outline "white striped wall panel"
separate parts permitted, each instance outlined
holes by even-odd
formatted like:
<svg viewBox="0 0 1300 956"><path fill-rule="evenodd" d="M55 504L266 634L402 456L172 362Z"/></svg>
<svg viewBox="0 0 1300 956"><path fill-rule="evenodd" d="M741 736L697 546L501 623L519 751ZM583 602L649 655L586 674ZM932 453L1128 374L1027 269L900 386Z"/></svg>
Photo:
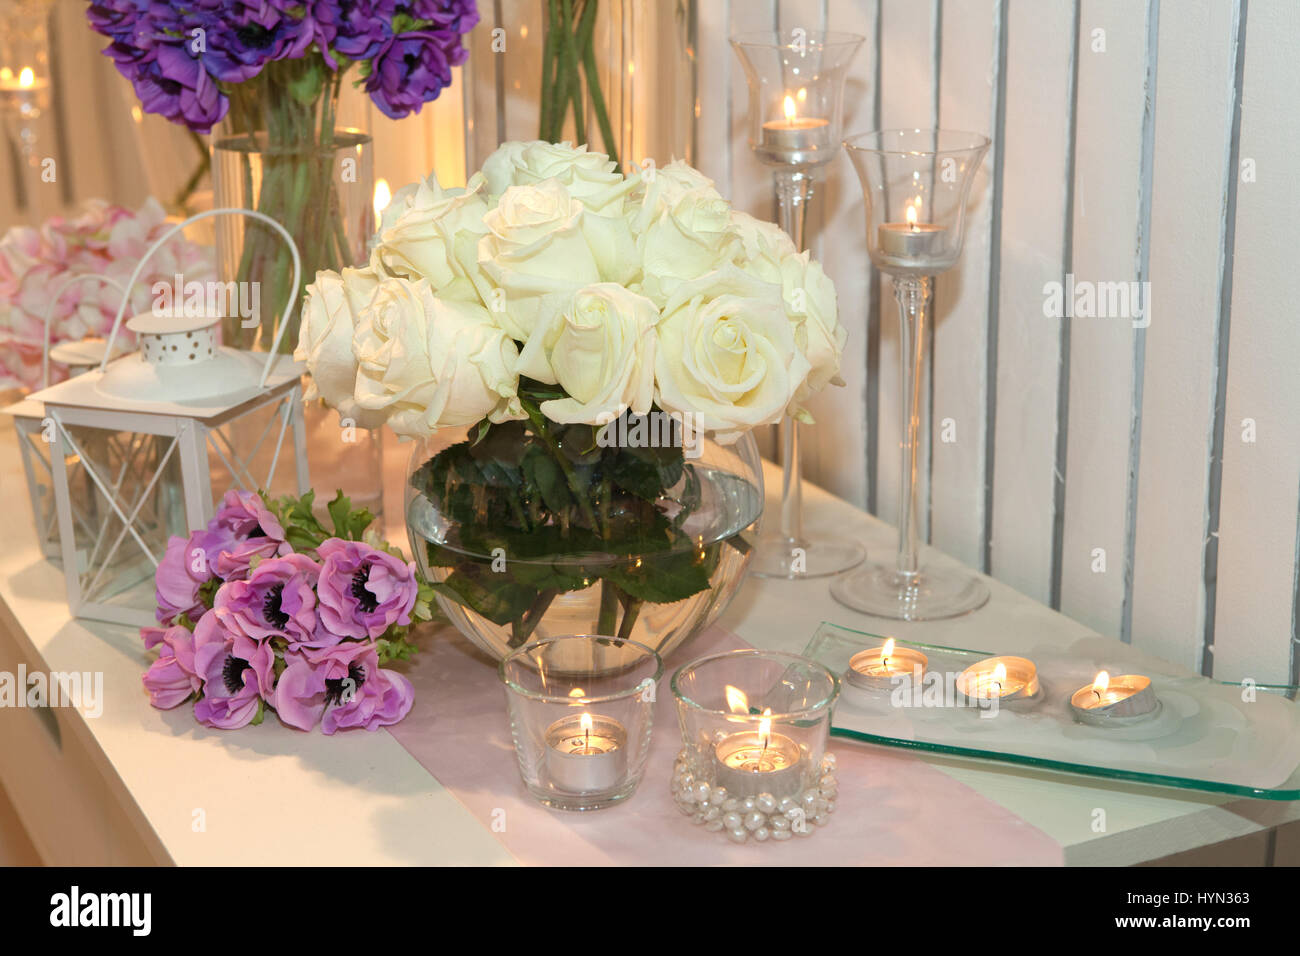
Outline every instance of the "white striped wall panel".
<svg viewBox="0 0 1300 956"><path fill-rule="evenodd" d="M1008 4L1002 187L996 388L990 550L990 573L1044 604L1051 600L1058 424L1058 392L1061 382L1061 320L1043 315L1043 287L1063 277L1071 177L1072 82L1075 53L1073 40L1076 0L1049 0L1032 4L1014 0Z"/></svg>
<svg viewBox="0 0 1300 956"><path fill-rule="evenodd" d="M990 288L995 279L995 231L1001 219L996 210L1002 186L997 181L1001 144L994 142L973 177L968 204L963 256L956 266L936 281L933 335L932 395L930 455L930 542L974 568L984 567L987 459L990 401L988 352L997 320L996 309L990 309ZM942 5L938 126L992 136L1001 107L1001 42L1004 28L1005 0L970 0Z"/></svg>
<svg viewBox="0 0 1300 956"><path fill-rule="evenodd" d="M1061 563L1061 610L1106 635L1123 637L1129 532L1129 496L1134 480L1133 406L1139 379L1134 373L1141 334L1127 318L1075 318L1070 321L1070 366L1064 529ZM1081 282L1139 282L1144 244L1142 178L1146 124L1151 92L1148 88L1148 16L1155 4L1118 0L1084 0L1081 10L1076 121L1072 272Z"/></svg>
<svg viewBox="0 0 1300 956"><path fill-rule="evenodd" d="M1159 24L1150 255L1151 323L1146 332L1140 463L1132 594L1132 644L1199 672L1207 595L1204 573L1214 416L1226 215L1233 172L1229 166L1232 135L1239 4L1215 0L1190 0L1179 5L1177 15L1165 4Z"/></svg>
<svg viewBox="0 0 1300 956"><path fill-rule="evenodd" d="M1239 159L1253 170L1254 182L1239 180L1236 209L1219 536L1213 674L1226 680L1278 681L1289 673L1295 681L1297 492L1300 487L1300 327L1295 312L1300 296L1300 272L1294 263L1300 244L1300 185L1296 173L1296 157L1300 155L1300 126L1295 118L1300 89L1296 52L1300 29L1300 7L1292 0L1250 0L1247 18ZM1248 419L1255 424L1255 441L1248 440Z"/></svg>

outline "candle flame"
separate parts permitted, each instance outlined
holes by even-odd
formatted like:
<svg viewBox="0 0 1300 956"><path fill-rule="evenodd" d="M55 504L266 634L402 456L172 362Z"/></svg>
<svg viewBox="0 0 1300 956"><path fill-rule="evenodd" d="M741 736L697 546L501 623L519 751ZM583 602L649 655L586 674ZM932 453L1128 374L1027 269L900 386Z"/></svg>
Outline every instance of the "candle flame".
<svg viewBox="0 0 1300 956"><path fill-rule="evenodd" d="M584 690L579 687L575 688L568 693L571 698L582 698L585 694Z"/></svg>
<svg viewBox="0 0 1300 956"><path fill-rule="evenodd" d="M763 712L763 716L759 723L758 736L760 747L765 750L768 746L770 742L771 730L771 708L765 708Z"/></svg>
<svg viewBox="0 0 1300 956"><path fill-rule="evenodd" d="M1000 662L996 665L993 675L993 681L1000 684L1006 681L1007 674L1007 670L1004 664Z"/></svg>
<svg viewBox="0 0 1300 956"><path fill-rule="evenodd" d="M1097 674L1092 689L1097 694L1102 694L1107 690L1109 683L1109 673L1103 670Z"/></svg>
<svg viewBox="0 0 1300 956"><path fill-rule="evenodd" d="M793 98L787 95L784 99L784 113L787 121L793 121L796 116L796 106Z"/></svg>
<svg viewBox="0 0 1300 956"><path fill-rule="evenodd" d="M593 725L592 716L588 713L582 713L580 720L580 726L584 734L587 735L591 733Z"/></svg>
<svg viewBox="0 0 1300 956"><path fill-rule="evenodd" d="M729 708L733 713L748 714L749 709L747 695L742 691L735 687L730 685L726 685L725 690L725 694Z"/></svg>
<svg viewBox="0 0 1300 956"><path fill-rule="evenodd" d="M915 226L918 220L918 212L920 201L918 197L914 204L908 204L906 209L905 216L908 225Z"/></svg>
<svg viewBox="0 0 1300 956"><path fill-rule="evenodd" d="M895 641L893 638L889 638L882 647L881 654L882 660L887 660L893 655L895 648Z"/></svg>
<svg viewBox="0 0 1300 956"><path fill-rule="evenodd" d="M801 87L797 94L797 98L800 103L806 102L807 97L807 92L806 88Z"/></svg>
<svg viewBox="0 0 1300 956"><path fill-rule="evenodd" d="M20 71L19 78L19 85L24 88L30 88L34 82L34 70L30 67L25 67Z"/></svg>
<svg viewBox="0 0 1300 956"><path fill-rule="evenodd" d="M378 178L375 183L373 198L373 206L377 219L382 218L383 211L385 210L391 201L391 191L387 180L383 178Z"/></svg>

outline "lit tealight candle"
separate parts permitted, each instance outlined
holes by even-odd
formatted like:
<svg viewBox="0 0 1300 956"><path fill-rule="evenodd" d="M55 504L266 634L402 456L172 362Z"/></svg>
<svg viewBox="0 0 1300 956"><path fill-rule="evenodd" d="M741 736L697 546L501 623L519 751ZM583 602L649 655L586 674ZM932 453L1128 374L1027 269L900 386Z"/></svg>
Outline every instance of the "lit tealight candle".
<svg viewBox="0 0 1300 956"><path fill-rule="evenodd" d="M850 666L845 675L847 681L852 685L866 689L890 689L909 677L915 681L920 681L928 664L928 656L913 648L897 647L894 638L889 638L883 646L858 652L850 660Z"/></svg>
<svg viewBox="0 0 1300 956"><path fill-rule="evenodd" d="M947 231L945 226L918 221L921 202L919 197L907 205L904 222L885 222L878 227L878 244L883 255L896 259L924 261L943 258Z"/></svg>
<svg viewBox="0 0 1300 956"><path fill-rule="evenodd" d="M1038 694L1039 684L1035 664L1027 659L1013 656L1001 656L986 659L970 666L959 675L956 682L956 689L972 700L997 700L1005 702L1031 698Z"/></svg>
<svg viewBox="0 0 1300 956"><path fill-rule="evenodd" d="M1106 671L1100 671L1092 684L1079 689L1071 697L1071 708L1075 719L1080 722L1095 725L1111 724L1149 717L1159 709L1160 702L1156 697L1149 678L1141 675L1121 675L1112 678Z"/></svg>
<svg viewBox="0 0 1300 956"><path fill-rule="evenodd" d="M804 161L798 154L826 150L830 145L830 127L828 119L816 117L798 117L794 96L786 95L783 104L784 119L769 120L763 123L758 151L771 161L794 163Z"/></svg>
<svg viewBox="0 0 1300 956"><path fill-rule="evenodd" d="M580 715L562 718L551 724L546 731L546 769L551 782L558 789L571 793L597 792L615 787L624 776L626 761L626 730L618 720L584 712Z"/></svg>
<svg viewBox="0 0 1300 956"><path fill-rule="evenodd" d="M794 796L802 790L803 753L798 744L787 736L772 732L771 709L766 707L755 731L743 731L723 736L715 745L716 782L734 796L742 797L770 794L779 800L782 796ZM726 690L729 704L734 712L748 714L747 696L736 688L728 686Z"/></svg>

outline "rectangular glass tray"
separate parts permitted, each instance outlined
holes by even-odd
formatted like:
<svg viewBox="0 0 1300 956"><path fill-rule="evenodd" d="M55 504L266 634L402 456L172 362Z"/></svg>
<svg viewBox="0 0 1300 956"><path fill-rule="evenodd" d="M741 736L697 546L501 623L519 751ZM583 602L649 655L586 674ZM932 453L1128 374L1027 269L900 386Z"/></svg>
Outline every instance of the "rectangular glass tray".
<svg viewBox="0 0 1300 956"><path fill-rule="evenodd" d="M1025 655L1037 666L1041 692L1034 700L1003 705L993 719L981 716L981 710L950 694L951 680L966 667L995 653L901 641L896 645L918 649L928 656L927 676L919 695L913 689L891 701L891 690L863 690L843 680L853 653L882 645L887 638L823 622L803 653L829 668L841 681L841 694L832 718L832 736L888 746L1114 780L1282 801L1300 800L1300 704L1295 703L1298 687L1256 684L1254 700L1247 700L1242 684L1221 682L1185 673L1116 642L1096 637L1069 647L1039 648ZM1070 714L1069 697L1104 668L1112 674L1137 673L1149 676L1162 708L1151 720L1125 727L1094 727L1077 723ZM942 686L943 705L915 706L937 700Z"/></svg>

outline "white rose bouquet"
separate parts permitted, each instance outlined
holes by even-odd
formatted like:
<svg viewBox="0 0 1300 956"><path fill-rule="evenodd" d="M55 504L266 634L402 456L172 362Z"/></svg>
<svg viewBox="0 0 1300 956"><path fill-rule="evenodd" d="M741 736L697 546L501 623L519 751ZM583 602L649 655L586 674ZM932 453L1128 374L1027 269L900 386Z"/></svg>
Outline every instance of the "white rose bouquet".
<svg viewBox="0 0 1300 956"><path fill-rule="evenodd" d="M480 583L478 571L460 565L465 553L510 555L680 553L681 509L657 508L670 488L693 480L684 451L705 432L725 444L788 413L806 422L805 399L837 378L846 333L838 321L834 287L823 271L777 227L732 209L707 178L681 161L624 178L604 154L539 141L503 144L462 189L443 189L434 177L399 190L385 212L368 267L319 273L306 292L297 357L306 361L323 400L365 428L386 423L401 436L422 439L443 428L468 427L469 439L441 451L416 472L412 482L460 527L459 551L430 547L429 564L452 569L436 586L500 626L513 626L512 644L525 640L545 601L603 576L629 629L642 602L672 603L708 587L708 567L660 565L645 581L581 568L539 580ZM607 434L630 435L647 415L666 418L679 442L651 447L606 441Z"/></svg>

